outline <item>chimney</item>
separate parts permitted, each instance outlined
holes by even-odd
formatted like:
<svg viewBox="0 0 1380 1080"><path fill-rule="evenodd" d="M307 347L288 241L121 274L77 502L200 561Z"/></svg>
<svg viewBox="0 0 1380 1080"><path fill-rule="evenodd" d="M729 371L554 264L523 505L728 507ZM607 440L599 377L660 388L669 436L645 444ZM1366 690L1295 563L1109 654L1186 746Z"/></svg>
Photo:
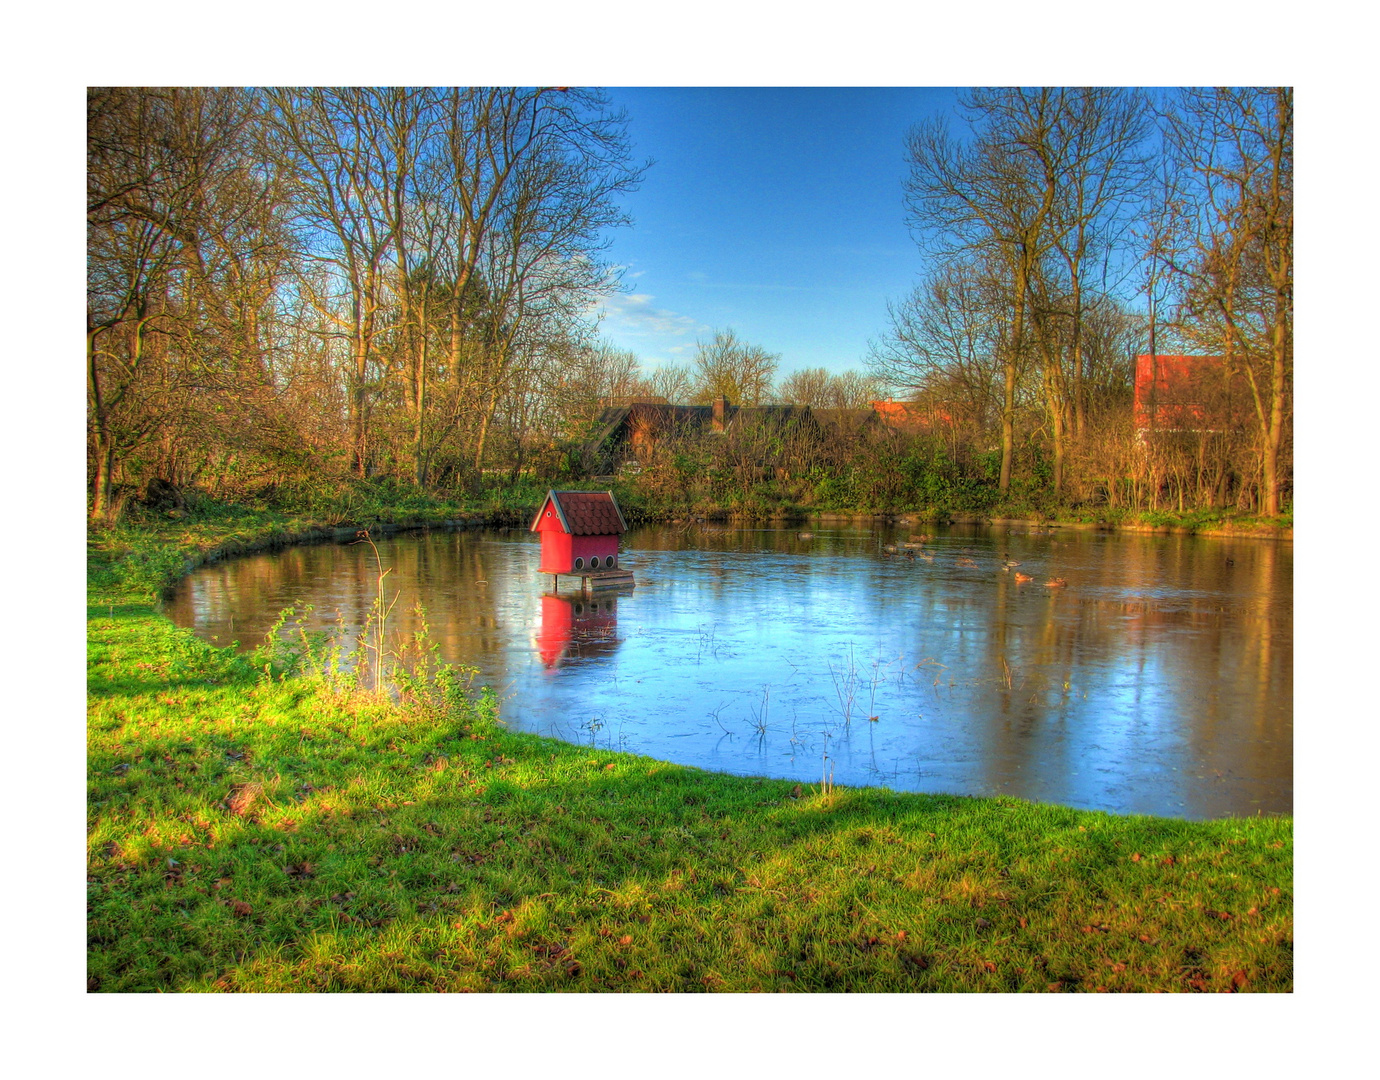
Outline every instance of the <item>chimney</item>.
<svg viewBox="0 0 1380 1080"><path fill-rule="evenodd" d="M712 431L722 433L725 429L725 425L728 403L726 397L721 394L712 401Z"/></svg>

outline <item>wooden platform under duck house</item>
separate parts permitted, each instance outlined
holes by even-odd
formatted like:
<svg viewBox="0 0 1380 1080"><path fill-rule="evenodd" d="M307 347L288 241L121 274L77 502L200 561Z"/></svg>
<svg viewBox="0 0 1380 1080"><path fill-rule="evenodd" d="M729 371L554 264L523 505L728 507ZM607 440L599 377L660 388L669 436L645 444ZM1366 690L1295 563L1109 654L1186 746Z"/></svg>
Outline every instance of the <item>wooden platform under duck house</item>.
<svg viewBox="0 0 1380 1080"><path fill-rule="evenodd" d="M617 569L613 571L582 575L582 588L585 593L621 586L631 586L635 584L634 575L631 570Z"/></svg>

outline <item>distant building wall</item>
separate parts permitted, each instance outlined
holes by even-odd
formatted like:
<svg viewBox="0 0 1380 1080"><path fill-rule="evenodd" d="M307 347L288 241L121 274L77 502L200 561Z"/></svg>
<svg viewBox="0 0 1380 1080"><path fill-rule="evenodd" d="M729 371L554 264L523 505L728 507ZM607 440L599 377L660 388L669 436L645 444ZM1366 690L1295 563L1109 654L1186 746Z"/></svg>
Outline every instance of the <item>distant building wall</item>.
<svg viewBox="0 0 1380 1080"><path fill-rule="evenodd" d="M942 408L903 401L884 400L871 402L870 407L885 424L898 430L913 433L935 430L942 425L953 425L952 416Z"/></svg>
<svg viewBox="0 0 1380 1080"><path fill-rule="evenodd" d="M1229 430L1244 422L1244 396L1227 369L1223 356L1146 354L1136 357L1134 396L1134 424L1137 432Z"/></svg>

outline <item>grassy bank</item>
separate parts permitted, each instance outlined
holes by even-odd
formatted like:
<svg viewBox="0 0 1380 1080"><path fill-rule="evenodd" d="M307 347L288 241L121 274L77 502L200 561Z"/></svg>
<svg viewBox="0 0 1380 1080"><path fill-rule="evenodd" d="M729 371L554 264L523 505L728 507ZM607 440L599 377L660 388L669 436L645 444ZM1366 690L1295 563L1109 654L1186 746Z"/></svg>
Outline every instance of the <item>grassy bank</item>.
<svg viewBox="0 0 1380 1080"><path fill-rule="evenodd" d="M397 703L343 679L286 674L283 665L211 648L157 614L152 597L192 550L223 542L225 527L180 521L161 537L93 537L88 568L88 988L95 991L396 990L780 990L1279 991L1292 989L1292 819L1196 823L1075 811L1008 800L915 795L724 776L504 731L487 696L431 677ZM231 532L248 543L266 526L239 521Z"/></svg>

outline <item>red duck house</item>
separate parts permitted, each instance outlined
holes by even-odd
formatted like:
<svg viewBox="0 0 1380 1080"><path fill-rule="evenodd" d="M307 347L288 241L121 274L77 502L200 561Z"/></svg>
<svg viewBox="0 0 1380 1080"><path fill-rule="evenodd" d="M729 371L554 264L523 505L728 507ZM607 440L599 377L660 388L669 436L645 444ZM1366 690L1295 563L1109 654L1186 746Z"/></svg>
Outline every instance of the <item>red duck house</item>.
<svg viewBox="0 0 1380 1080"><path fill-rule="evenodd" d="M531 524L531 531L541 534L541 561L538 569L540 573L578 575L585 579L585 585L631 581L632 574L619 569L619 538L627 526L611 492L551 491Z"/></svg>

